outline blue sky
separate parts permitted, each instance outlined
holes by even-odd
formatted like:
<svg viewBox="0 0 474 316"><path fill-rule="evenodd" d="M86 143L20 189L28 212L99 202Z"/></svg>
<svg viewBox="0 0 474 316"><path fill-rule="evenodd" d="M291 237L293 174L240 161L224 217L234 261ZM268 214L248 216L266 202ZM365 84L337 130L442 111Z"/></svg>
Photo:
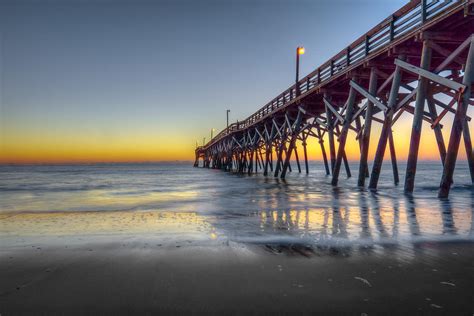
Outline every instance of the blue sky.
<svg viewBox="0 0 474 316"><path fill-rule="evenodd" d="M12 152L12 159L36 148L49 149L49 155L62 157L74 148L104 147L104 161L113 158L107 154L116 149L124 151L135 141L143 146L150 142L151 157L180 159L191 158L195 142L209 136L210 128L222 129L225 125L226 109L231 108L231 122L246 117L293 83L294 77L294 50L299 45L305 46L306 52L301 61L301 75L308 73L402 6L407 1L389 0L331 1L227 1L86 1L76 0L54 1L38 0L25 1L1 1L0 8L1 55L1 101L0 116L3 150ZM99 161L101 150L94 153ZM137 149L137 156L145 150Z"/></svg>

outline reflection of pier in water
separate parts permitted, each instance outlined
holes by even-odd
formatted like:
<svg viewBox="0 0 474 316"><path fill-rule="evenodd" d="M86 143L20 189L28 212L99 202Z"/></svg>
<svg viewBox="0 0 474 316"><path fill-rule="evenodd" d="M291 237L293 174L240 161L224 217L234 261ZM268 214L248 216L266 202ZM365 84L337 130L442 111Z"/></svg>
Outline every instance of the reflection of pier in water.
<svg viewBox="0 0 474 316"><path fill-rule="evenodd" d="M424 251L424 245L440 242L456 242L471 241L474 236L474 209L454 209L449 201L433 206L427 201L417 201L410 197L403 198L384 196L362 191L358 192L358 206L340 206L339 192L335 189L332 205L327 207L301 210L264 210L250 214L228 215L221 219L218 215L213 224L220 233L233 241L262 245L275 252L292 252L307 255L314 253L327 253L336 255L349 256L354 252L365 253L397 252L402 257L409 257Z"/></svg>

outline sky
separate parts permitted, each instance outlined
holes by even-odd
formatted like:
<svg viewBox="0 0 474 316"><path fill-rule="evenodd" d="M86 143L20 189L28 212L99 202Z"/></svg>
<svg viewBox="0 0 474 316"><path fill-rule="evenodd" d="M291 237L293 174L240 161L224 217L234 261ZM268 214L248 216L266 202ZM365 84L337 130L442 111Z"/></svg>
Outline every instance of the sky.
<svg viewBox="0 0 474 316"><path fill-rule="evenodd" d="M193 160L196 143L209 140L212 127L218 133L226 124L226 110L230 109L230 123L246 118L293 83L295 67L294 50L301 45L307 49L301 60L301 75L307 74L405 4L407 0L274 0L210 0L200 1L178 0L174 1L122 0L0 0L0 163L103 162ZM404 115L394 130L398 154L403 159L408 149L408 135L403 135L411 128L411 116ZM437 159L433 133L425 124L419 157L426 159ZM358 159L359 150L352 134L348 144L348 157ZM319 145L314 139L310 146L310 159L320 159ZM375 126L371 146L375 147L379 132Z"/></svg>

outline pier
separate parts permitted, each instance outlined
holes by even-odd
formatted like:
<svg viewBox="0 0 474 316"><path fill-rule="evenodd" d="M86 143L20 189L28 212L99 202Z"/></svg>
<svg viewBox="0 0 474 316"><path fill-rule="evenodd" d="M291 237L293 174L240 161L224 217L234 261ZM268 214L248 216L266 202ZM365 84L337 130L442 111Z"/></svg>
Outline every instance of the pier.
<svg viewBox="0 0 474 316"><path fill-rule="evenodd" d="M408 3L309 74L281 93L249 117L228 126L206 144L196 148L194 165L249 174L261 171L264 175L284 178L291 169L290 160L294 158L298 172L309 172L307 144L313 137L319 142L327 175L332 177L331 184L337 186L343 168L348 178L352 175L345 151L349 130L355 132L360 152L357 186L376 190L387 145L392 163L394 184L399 184L399 173L392 130L397 128L397 121L404 112L412 114L412 129L401 137L411 137L404 186L405 192L410 193L414 190L417 162L423 121L428 122L436 138L439 154L443 167L438 194L440 198L448 198L458 153L461 147L465 147L471 178L474 184L474 158L468 122L467 110L470 105L474 105L472 86L474 82L474 0L451 1L429 0L415 0ZM368 166L368 150L370 141L377 141L377 147L371 170ZM444 141L442 132L443 120L453 120L448 143ZM372 124L382 124L381 135L371 134ZM298 141L302 144L302 156L296 145Z"/></svg>

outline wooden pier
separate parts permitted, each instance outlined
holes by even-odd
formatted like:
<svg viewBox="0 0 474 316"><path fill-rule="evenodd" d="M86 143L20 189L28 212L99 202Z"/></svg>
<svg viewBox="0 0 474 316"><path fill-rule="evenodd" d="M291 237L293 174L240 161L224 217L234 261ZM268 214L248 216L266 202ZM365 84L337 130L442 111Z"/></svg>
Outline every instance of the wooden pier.
<svg viewBox="0 0 474 316"><path fill-rule="evenodd" d="M300 158L304 159L304 172L308 173L307 145L310 137L316 138L320 145L326 173L332 176L331 184L337 186L342 165L349 178L351 174L345 151L349 130L354 131L360 148L360 162L358 174L358 185L363 187L369 177L368 187L376 190L386 148L388 142L395 184L399 182L398 168L392 131L403 112L413 114L413 127L402 136L411 138L404 187L408 194L414 190L419 145L423 121L428 122L435 135L443 169L438 195L442 199L448 196L462 136L472 179L474 184L474 157L470 135L467 112L469 105L474 105L472 86L474 82L474 0L443 1L439 0L413 0L358 39L322 65L290 87L246 119L230 125L203 146L196 148L195 167L202 160L201 166L249 174L262 170L264 175L285 178L287 172L291 170L290 159L294 157L299 172L301 172ZM444 142L442 134L442 122L450 116L454 116L448 144ZM368 150L371 137L378 143L371 171L368 167ZM380 136L371 134L372 124L382 124ZM302 142L303 157L297 152L296 141ZM328 145L322 140L327 133Z"/></svg>

